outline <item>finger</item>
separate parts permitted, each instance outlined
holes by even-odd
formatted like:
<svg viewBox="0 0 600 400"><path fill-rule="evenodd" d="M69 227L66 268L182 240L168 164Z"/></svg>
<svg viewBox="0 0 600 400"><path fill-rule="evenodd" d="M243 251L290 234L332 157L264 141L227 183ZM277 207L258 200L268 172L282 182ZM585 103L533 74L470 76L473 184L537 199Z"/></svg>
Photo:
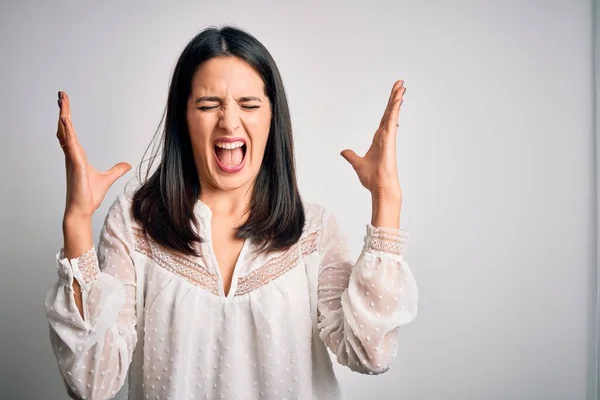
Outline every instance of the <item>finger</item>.
<svg viewBox="0 0 600 400"><path fill-rule="evenodd" d="M60 99L61 108L60 106L61 112L61 117L70 117L71 110L70 107L70 99L67 93L63 91L61 91L59 101Z"/></svg>
<svg viewBox="0 0 600 400"><path fill-rule="evenodd" d="M110 169L103 174L108 178L109 187L117 180L121 177L131 169L131 165L125 162L121 162L116 164Z"/></svg>
<svg viewBox="0 0 600 400"><path fill-rule="evenodd" d="M66 117L61 117L61 122L63 123L65 131L65 142L68 146L77 143L77 137L75 129L70 118Z"/></svg>
<svg viewBox="0 0 600 400"><path fill-rule="evenodd" d="M403 102L404 95L406 91L406 87L402 87L398 92L393 102L388 115L388 119L387 124L389 129L387 130L394 132L397 130L400 109Z"/></svg>
<svg viewBox="0 0 600 400"><path fill-rule="evenodd" d="M384 126L385 124L386 119L389 107L397 87L398 81L396 81L393 86L390 93L387 104L381 119L380 122L380 127Z"/></svg>
<svg viewBox="0 0 600 400"><path fill-rule="evenodd" d="M381 116L381 120L380 125L385 122L385 117L390 107L390 103L392 102L392 98L394 97L394 93L396 92L396 88L398 84L398 81L397 81L392 85L392 89L390 92L390 97L388 97L388 101L386 105L385 106L385 110L383 111L383 115Z"/></svg>
<svg viewBox="0 0 600 400"><path fill-rule="evenodd" d="M61 113L60 115L61 121L64 126L65 134L64 136L65 142L64 142L67 148L73 144L77 143L77 135L74 127L72 121L71 114L70 101L69 97L66 92L62 92L61 107Z"/></svg>
<svg viewBox="0 0 600 400"><path fill-rule="evenodd" d="M386 116L386 120L384 123L383 127L380 127L377 139L377 143L386 148L386 146L392 149L396 149L396 136L397 132L399 111L403 100L403 95L406 90L406 87L400 87L397 91L395 96ZM382 151L387 151L384 147ZM386 145L390 143L390 147Z"/></svg>
<svg viewBox="0 0 600 400"><path fill-rule="evenodd" d="M64 150L64 148L66 139L65 134L66 136L64 125L61 120L62 110L62 99L61 101L62 92L58 91L58 97L57 102L59 109L57 125L57 131L56 136L59 141L59 143Z"/></svg>
<svg viewBox="0 0 600 400"><path fill-rule="evenodd" d="M406 89L403 82L401 85L397 86L390 103L386 111L387 113L385 117L384 125L388 128L392 128L393 127L391 118L390 117L391 113L398 107L396 107L398 99L402 97L404 92Z"/></svg>
<svg viewBox="0 0 600 400"><path fill-rule="evenodd" d="M66 144L64 126L62 122L60 117L58 118L57 131L56 136L58 140L61 147L64 148L65 144Z"/></svg>
<svg viewBox="0 0 600 400"><path fill-rule="evenodd" d="M354 169L356 169L361 159L354 151L348 149L344 150L343 150L340 154L345 160L349 162Z"/></svg>
<svg viewBox="0 0 600 400"><path fill-rule="evenodd" d="M391 91L386 108L381 119L380 123L380 127L383 127L387 122L389 113L393 102L399 90L403 87L404 82L403 80L399 80L394 83L394 84Z"/></svg>
<svg viewBox="0 0 600 400"><path fill-rule="evenodd" d="M396 138L398 127L399 114L403 100L403 95L406 89L403 88L393 102L388 117L386 129L384 131L382 139L382 143L384 147L384 151L391 150L395 151L396 145Z"/></svg>

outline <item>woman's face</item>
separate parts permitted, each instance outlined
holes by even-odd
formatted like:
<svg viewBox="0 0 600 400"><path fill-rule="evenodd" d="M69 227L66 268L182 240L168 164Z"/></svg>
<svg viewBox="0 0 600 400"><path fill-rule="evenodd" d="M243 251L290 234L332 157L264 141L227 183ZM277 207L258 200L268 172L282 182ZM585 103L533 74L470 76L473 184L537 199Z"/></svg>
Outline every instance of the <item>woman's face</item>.
<svg viewBox="0 0 600 400"><path fill-rule="evenodd" d="M253 184L261 165L270 128L271 118L271 105L265 93L264 83L258 73L248 64L239 58L231 56L223 56L210 59L201 65L195 73L192 80L191 94L187 106L187 122L197 170L203 189L213 189L227 191L249 186Z"/></svg>

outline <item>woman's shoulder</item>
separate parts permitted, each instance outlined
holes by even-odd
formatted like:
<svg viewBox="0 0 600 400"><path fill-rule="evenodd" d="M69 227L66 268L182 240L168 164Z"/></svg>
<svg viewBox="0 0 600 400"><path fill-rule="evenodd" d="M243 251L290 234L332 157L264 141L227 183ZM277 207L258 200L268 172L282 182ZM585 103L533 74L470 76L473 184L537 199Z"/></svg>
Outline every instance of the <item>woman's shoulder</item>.
<svg viewBox="0 0 600 400"><path fill-rule="evenodd" d="M106 215L106 220L113 219L122 221L124 227L131 229L136 228L140 228L133 217L132 207L133 201L133 194L128 192L124 192L112 198L108 211Z"/></svg>
<svg viewBox="0 0 600 400"><path fill-rule="evenodd" d="M305 214L305 233L308 234L313 233L322 229L323 222L325 214L329 213L329 210L325 207L317 203L304 201L303 203Z"/></svg>

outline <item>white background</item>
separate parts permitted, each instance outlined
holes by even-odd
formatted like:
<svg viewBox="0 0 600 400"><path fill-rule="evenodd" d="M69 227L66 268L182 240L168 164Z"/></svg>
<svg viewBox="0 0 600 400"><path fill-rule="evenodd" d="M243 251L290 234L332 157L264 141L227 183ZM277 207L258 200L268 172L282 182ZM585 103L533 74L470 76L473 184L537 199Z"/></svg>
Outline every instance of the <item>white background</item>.
<svg viewBox="0 0 600 400"><path fill-rule="evenodd" d="M404 79L407 90L400 118L398 162L404 198L401 225L411 233L407 257L420 289L419 317L402 328L398 360L389 372L379 377L361 376L337 367L348 399L595 399L595 301L596 297L592 29L592 0L419 1L388 1L269 4L265 2L195 2L149 6L146 2L2 2L0 14L1 198L0 257L0 397L10 399L62 399L66 397L49 341L43 306L44 295L56 279L54 257L62 244L61 225L65 189L63 157L55 137L57 115L56 92L64 89L72 98L74 123L92 163L103 170L122 160L136 167L160 120L174 63L188 40L207 25L235 24L258 37L272 53L282 72L292 111L301 192L305 199L331 208L340 220L357 256L370 214L370 199L339 152L348 146L361 154L367 149L395 79ZM93 221L97 235L109 204L127 183L124 178L113 188Z"/></svg>

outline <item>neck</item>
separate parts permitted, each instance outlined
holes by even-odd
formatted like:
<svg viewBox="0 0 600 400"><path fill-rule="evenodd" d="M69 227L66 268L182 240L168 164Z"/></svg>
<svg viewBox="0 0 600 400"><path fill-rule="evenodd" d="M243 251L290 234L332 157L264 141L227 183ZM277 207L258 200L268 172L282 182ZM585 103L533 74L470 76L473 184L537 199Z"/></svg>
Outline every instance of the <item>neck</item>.
<svg viewBox="0 0 600 400"><path fill-rule="evenodd" d="M249 210L252 192L249 188L245 187L229 191L224 191L204 186L200 195L200 200L209 207L213 216L218 218L226 217L241 220L245 219Z"/></svg>

